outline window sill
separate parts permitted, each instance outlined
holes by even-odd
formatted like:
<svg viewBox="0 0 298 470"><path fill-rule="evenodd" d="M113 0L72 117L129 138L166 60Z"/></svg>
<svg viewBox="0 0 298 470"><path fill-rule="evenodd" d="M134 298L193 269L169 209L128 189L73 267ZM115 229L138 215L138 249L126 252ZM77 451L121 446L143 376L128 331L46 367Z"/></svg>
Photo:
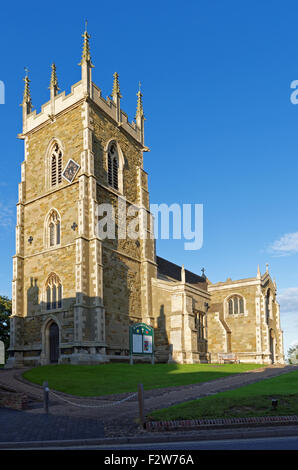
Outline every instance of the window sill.
<svg viewBox="0 0 298 470"><path fill-rule="evenodd" d="M106 189L107 189L113 193L118 196L123 196L123 191L120 189L116 189L112 186L108 184L106 185L98 183L100 184L100 185Z"/></svg>
<svg viewBox="0 0 298 470"><path fill-rule="evenodd" d="M64 310L63 307L62 305L62 307L54 309L45 309L41 312L44 314L58 313L63 311Z"/></svg>
<svg viewBox="0 0 298 470"><path fill-rule="evenodd" d="M52 251L53 250L61 247L61 243L51 246L46 247L47 252L48 251Z"/></svg>
<svg viewBox="0 0 298 470"><path fill-rule="evenodd" d="M233 314L229 313L228 316L231 317L241 317L248 316L248 313L235 313Z"/></svg>

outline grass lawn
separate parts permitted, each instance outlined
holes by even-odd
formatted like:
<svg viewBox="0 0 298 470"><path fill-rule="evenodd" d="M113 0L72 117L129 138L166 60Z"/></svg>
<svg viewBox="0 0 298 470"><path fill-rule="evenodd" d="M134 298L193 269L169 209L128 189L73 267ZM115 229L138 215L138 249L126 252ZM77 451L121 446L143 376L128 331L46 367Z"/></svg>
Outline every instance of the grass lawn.
<svg viewBox="0 0 298 470"><path fill-rule="evenodd" d="M128 364L110 363L112 364L94 365L52 365L37 367L28 371L23 374L24 378L30 381L42 385L43 381L48 381L50 388L67 393L80 396L97 396L129 392L136 392L139 383L143 384L145 390L175 386L188 385L212 380L228 376L229 375L243 372L265 366L253 364L227 364L223 365L207 364L191 364L187 365L173 364L136 364L132 365Z"/></svg>
<svg viewBox="0 0 298 470"><path fill-rule="evenodd" d="M298 371L294 371L274 378L268 379L230 391L223 392L215 395L177 405L151 413L150 416L153 420L171 420L213 418L248 417L298 414ZM275 412L272 410L271 399L278 399L278 406Z"/></svg>

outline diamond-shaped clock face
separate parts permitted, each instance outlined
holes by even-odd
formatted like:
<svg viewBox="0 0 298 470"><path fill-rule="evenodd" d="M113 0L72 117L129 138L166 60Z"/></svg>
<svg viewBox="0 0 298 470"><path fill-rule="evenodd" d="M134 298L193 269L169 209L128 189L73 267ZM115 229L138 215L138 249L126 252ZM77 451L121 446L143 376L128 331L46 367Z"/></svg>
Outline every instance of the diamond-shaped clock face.
<svg viewBox="0 0 298 470"><path fill-rule="evenodd" d="M71 183L74 179L80 167L74 160L70 159L67 164L64 170L62 175L67 181Z"/></svg>

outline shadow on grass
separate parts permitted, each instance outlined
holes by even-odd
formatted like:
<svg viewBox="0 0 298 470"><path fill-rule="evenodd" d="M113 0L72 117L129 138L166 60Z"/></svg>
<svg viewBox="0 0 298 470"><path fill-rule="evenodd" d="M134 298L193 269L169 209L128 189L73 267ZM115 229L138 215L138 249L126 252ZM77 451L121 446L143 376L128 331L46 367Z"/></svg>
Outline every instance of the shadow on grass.
<svg viewBox="0 0 298 470"><path fill-rule="evenodd" d="M298 397L294 395L287 396L270 394L262 396L253 396L235 399L216 396L203 398L199 400L186 402L182 404L152 412L148 418L154 421L165 420L186 420L191 419L234 418L266 416L285 416L298 414ZM278 405L275 410L272 406L272 399L278 399Z"/></svg>
<svg viewBox="0 0 298 470"><path fill-rule="evenodd" d="M38 367L31 369L23 374L24 378L34 383L41 385L44 381L48 381L50 388L74 395L83 396L97 396L130 392L136 392L139 383L143 384L145 390L183 386L206 382L226 377L262 367L254 364L227 364L223 365L209 364L157 364L153 365L149 364L136 364L132 365L126 364L112 363L114 364L92 365L54 365Z"/></svg>
<svg viewBox="0 0 298 470"><path fill-rule="evenodd" d="M210 396L190 401L152 412L150 418L154 420L173 420L215 418L250 417L265 416L277 416L298 415L298 395L296 392L298 388L298 371L292 371L275 377L265 379L258 382L243 386L236 389L223 392ZM277 400L277 405L276 409L272 408L272 399Z"/></svg>

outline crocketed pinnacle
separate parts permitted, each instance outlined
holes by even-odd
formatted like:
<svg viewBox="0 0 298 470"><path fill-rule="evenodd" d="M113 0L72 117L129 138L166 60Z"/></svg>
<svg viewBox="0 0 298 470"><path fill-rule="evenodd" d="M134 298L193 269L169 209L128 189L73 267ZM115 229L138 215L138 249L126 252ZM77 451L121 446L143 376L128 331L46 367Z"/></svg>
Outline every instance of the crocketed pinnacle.
<svg viewBox="0 0 298 470"><path fill-rule="evenodd" d="M122 97L120 93L119 78L119 76L117 72L116 71L113 75L114 79L113 84L112 97L117 97L118 95L121 99Z"/></svg>
<svg viewBox="0 0 298 470"><path fill-rule="evenodd" d="M82 57L81 61L79 65L83 65L83 63L86 63L93 67L93 65L91 61L90 49L89 40L91 36L88 34L87 29L87 25L86 23L85 31L82 36L84 38L83 47Z"/></svg>
<svg viewBox="0 0 298 470"><path fill-rule="evenodd" d="M26 68L26 75L24 79L23 79L25 83L23 98L23 100L22 105L27 104L27 108L29 112L31 111L32 107L32 103L30 91L30 84L29 86L30 81L28 75L28 71Z"/></svg>
<svg viewBox="0 0 298 470"><path fill-rule="evenodd" d="M137 94L138 99L137 101L137 105L136 118L139 117L143 117L144 115L143 109L143 105L142 98L143 96L140 89L139 90Z"/></svg>
<svg viewBox="0 0 298 470"><path fill-rule="evenodd" d="M58 83L56 71L56 65L53 63L51 66L52 71L51 72L50 89L55 89L53 90L57 91L59 90L58 85Z"/></svg>

